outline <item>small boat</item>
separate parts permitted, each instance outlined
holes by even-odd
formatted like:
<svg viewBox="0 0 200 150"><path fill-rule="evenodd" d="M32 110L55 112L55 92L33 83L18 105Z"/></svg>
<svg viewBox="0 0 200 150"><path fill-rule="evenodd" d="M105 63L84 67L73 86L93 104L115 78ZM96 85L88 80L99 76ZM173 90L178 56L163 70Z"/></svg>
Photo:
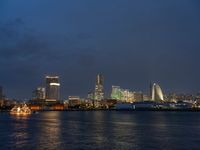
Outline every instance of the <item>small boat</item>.
<svg viewBox="0 0 200 150"><path fill-rule="evenodd" d="M39 114L39 112L38 111L34 111L31 113L35 114Z"/></svg>
<svg viewBox="0 0 200 150"><path fill-rule="evenodd" d="M27 115L31 114L31 111L29 107L25 104L22 106L15 106L11 109L10 114L13 115Z"/></svg>

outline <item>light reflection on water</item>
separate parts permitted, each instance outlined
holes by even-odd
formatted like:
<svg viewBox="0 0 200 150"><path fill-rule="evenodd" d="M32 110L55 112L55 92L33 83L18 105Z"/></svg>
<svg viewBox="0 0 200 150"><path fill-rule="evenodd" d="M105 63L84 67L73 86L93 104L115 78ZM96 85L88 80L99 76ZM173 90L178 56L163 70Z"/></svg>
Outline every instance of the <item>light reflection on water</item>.
<svg viewBox="0 0 200 150"><path fill-rule="evenodd" d="M28 130L28 117L30 116L24 116L16 115L12 116L11 114L11 118L12 118L14 123L11 124L11 127L13 131L12 132L10 135L10 138L14 140L10 141L12 142L10 143L14 145L16 149L20 149L23 148L23 145L27 145L29 143L28 138L29 140L29 132L27 132Z"/></svg>
<svg viewBox="0 0 200 150"><path fill-rule="evenodd" d="M118 112L114 111L110 112L102 111L95 111L63 112L55 112L51 111L49 112L41 112L38 114L33 114L29 116L11 116L5 113L0 114L0 150L9 149L53 149L109 149L185 149L198 149L200 140L200 112L193 113L189 112Z"/></svg>
<svg viewBox="0 0 200 150"><path fill-rule="evenodd" d="M42 145L42 148L45 149L57 149L61 140L60 137L61 132L60 123L61 125L60 113L58 112L50 112L48 113L42 113L42 118L45 118L45 122L40 125L39 126L39 130L37 136L37 141L38 145L36 145L38 150L39 148L40 150L40 145Z"/></svg>

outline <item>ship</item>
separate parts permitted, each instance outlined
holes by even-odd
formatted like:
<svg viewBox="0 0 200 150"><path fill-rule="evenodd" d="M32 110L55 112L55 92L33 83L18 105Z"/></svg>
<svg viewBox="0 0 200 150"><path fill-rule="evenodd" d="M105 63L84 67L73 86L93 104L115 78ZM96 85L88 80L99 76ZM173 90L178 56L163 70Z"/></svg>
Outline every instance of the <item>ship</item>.
<svg viewBox="0 0 200 150"><path fill-rule="evenodd" d="M15 106L11 109L10 114L13 115L30 115L31 113L31 109L25 104L22 106Z"/></svg>

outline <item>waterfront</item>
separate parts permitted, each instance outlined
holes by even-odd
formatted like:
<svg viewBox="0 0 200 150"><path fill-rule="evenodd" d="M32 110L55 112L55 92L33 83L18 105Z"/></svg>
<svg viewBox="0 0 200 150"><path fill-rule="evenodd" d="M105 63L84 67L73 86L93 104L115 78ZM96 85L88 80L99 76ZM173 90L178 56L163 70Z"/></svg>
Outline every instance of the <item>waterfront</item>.
<svg viewBox="0 0 200 150"><path fill-rule="evenodd" d="M140 111L136 112L122 111L67 111L69 112L61 111L47 111L37 114L33 114L30 116L11 116L7 113L0 113L0 144L1 150L8 149L83 149L164 149L168 150L175 149L199 149L200 137L200 112L162 112Z"/></svg>

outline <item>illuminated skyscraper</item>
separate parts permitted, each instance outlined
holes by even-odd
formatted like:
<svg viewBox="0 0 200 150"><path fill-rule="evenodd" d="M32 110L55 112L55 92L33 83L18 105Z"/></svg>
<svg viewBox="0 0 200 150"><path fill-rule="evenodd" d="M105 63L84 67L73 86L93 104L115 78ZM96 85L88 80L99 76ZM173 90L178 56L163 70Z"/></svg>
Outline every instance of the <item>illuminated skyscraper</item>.
<svg viewBox="0 0 200 150"><path fill-rule="evenodd" d="M96 78L95 93L94 99L97 100L103 100L104 98L104 86L103 88L104 80L103 75L99 74L98 74Z"/></svg>
<svg viewBox="0 0 200 150"><path fill-rule="evenodd" d="M57 76L46 76L46 100L49 101L54 101L59 100L60 96L60 88L59 77Z"/></svg>
<svg viewBox="0 0 200 150"><path fill-rule="evenodd" d="M155 83L152 85L152 95L151 93L152 97L152 100L155 101L163 101L164 99L163 93L159 85Z"/></svg>

